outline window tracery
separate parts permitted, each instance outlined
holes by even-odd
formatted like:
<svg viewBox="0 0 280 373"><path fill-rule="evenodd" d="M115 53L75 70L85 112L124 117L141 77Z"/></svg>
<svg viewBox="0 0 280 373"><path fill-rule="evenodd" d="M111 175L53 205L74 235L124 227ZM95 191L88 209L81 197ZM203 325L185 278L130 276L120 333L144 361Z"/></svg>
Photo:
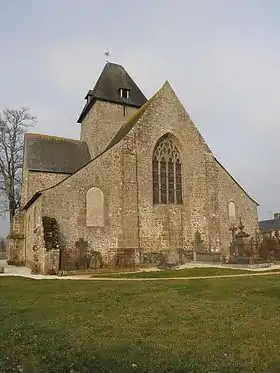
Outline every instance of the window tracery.
<svg viewBox="0 0 280 373"><path fill-rule="evenodd" d="M182 185L181 162L180 154L176 146L172 140L171 136L165 136L160 141L155 148L153 156L153 200L154 204L182 204Z"/></svg>

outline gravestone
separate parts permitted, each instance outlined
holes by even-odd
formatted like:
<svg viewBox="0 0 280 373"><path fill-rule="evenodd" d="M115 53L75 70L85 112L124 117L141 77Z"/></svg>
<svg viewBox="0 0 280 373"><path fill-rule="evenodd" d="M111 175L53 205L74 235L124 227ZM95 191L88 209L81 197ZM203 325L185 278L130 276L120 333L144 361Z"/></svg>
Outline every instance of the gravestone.
<svg viewBox="0 0 280 373"><path fill-rule="evenodd" d="M79 240L75 242L75 245L78 250L77 269L87 269L89 266L89 260L86 254L87 254L88 242L86 241L82 238L79 239Z"/></svg>
<svg viewBox="0 0 280 373"><path fill-rule="evenodd" d="M33 259L31 268L31 272L32 274L36 274L40 273L40 260L39 251L37 245L34 245L33 248Z"/></svg>
<svg viewBox="0 0 280 373"><path fill-rule="evenodd" d="M232 233L232 240L230 248L230 252L231 254L227 262L228 264L247 265L245 266L252 265L263 265L268 263L268 260L260 257L259 252L256 248L256 243L254 240L250 239L250 235L244 231L244 225L240 218L240 223L238 227L233 224L230 230ZM239 228L239 232L237 234L236 232Z"/></svg>
<svg viewBox="0 0 280 373"><path fill-rule="evenodd" d="M6 246L6 244L3 238L2 241L0 238L0 260L4 260L7 259Z"/></svg>

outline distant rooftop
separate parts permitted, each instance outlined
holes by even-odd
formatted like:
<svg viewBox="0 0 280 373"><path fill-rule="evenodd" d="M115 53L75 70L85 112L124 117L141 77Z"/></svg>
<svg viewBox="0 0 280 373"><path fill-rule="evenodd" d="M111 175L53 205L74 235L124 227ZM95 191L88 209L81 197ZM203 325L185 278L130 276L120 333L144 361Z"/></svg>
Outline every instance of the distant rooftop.
<svg viewBox="0 0 280 373"><path fill-rule="evenodd" d="M280 229L280 213L275 213L274 215L274 219L264 220L263 221L259 221L259 227L263 232L267 232L272 231L278 229Z"/></svg>

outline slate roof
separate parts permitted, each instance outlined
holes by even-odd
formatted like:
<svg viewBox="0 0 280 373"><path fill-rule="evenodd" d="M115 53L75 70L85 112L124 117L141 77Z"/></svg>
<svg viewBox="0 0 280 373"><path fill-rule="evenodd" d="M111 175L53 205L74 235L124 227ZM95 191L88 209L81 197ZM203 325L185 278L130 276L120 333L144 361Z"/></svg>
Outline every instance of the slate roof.
<svg viewBox="0 0 280 373"><path fill-rule="evenodd" d="M78 123L81 123L88 112L93 105L96 100L106 101L123 105L135 107L141 107L147 100L147 99L131 77L123 67L123 66L113 63L107 62L94 88L88 92L85 98L91 97L91 101L87 102L80 115L78 119ZM121 98L119 90L121 88L125 88L130 90L130 95L128 99Z"/></svg>
<svg viewBox="0 0 280 373"><path fill-rule="evenodd" d="M270 220L259 221L259 227L263 232L267 232L272 231L276 229L280 229L280 219L268 219Z"/></svg>
<svg viewBox="0 0 280 373"><path fill-rule="evenodd" d="M55 172L71 174L90 161L90 154L86 143L78 140L38 134L28 133L25 136L25 166L30 170L36 171Z"/></svg>

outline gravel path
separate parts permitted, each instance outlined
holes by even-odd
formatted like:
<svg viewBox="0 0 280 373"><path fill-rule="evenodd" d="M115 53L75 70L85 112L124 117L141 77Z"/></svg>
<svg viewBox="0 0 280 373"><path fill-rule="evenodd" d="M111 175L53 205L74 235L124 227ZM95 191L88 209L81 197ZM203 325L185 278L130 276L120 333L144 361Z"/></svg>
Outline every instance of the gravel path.
<svg viewBox="0 0 280 373"><path fill-rule="evenodd" d="M21 267L9 266L6 261L0 260L0 267L4 267L4 273L0 275L0 277L8 276L12 276L28 278L40 280L43 279L48 279L55 280L53 279L68 280L79 280L102 281L152 281L175 280L187 280L206 279L227 278L246 277L259 276L280 275L280 268L279 264L272 267L274 269L279 269L279 271L275 272L268 272L264 273L262 272L268 268L260 268L256 269L248 268L248 273L241 274L221 275L206 276L192 277L175 277L139 278L128 278L106 277L91 277L91 275L64 276L42 275L32 275L30 269L25 267ZM184 268L207 267L214 267L221 268L221 265L213 265L189 263L191 264L182 266L180 267Z"/></svg>
<svg viewBox="0 0 280 373"><path fill-rule="evenodd" d="M108 281L118 281L116 280L125 281L147 281L178 280L187 280L208 279L226 278L247 277L259 276L276 275L280 275L280 271L278 272L269 272L263 273L263 272L243 274L221 275L208 276L186 277L171 277L165 278L167 277L155 278L121 278L99 277L89 278L89 280Z"/></svg>

